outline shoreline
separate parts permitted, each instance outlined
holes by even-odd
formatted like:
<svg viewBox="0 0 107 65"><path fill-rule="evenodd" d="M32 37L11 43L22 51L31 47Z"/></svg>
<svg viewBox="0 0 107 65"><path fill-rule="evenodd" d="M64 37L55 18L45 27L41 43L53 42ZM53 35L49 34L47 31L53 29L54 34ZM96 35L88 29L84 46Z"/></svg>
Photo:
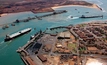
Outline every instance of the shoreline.
<svg viewBox="0 0 107 65"><path fill-rule="evenodd" d="M102 8L99 6L95 4L91 5L93 6L81 5L64 5L51 7L49 8L53 9L53 11L59 8L66 7L71 7L76 6L80 7L93 8L97 9L102 11ZM6 13L0 14L0 18L1 17L11 14L15 14L15 12L14 12L12 13ZM32 11L22 11L25 12L31 12L34 13ZM16 12L17 13L22 13L20 12ZM43 13L45 12L40 12ZM48 12L48 11L47 10L47 12Z"/></svg>
<svg viewBox="0 0 107 65"><path fill-rule="evenodd" d="M80 7L93 8L100 10L102 9L97 5L95 4L91 5L93 6L81 5L65 5L59 6L51 7L53 10L64 7L71 7L76 6Z"/></svg>
<svg viewBox="0 0 107 65"><path fill-rule="evenodd" d="M34 13L31 11L24 11L22 12L18 12L14 13L16 12L10 13L6 13L0 14L1 17L14 14L21 13L31 12Z"/></svg>
<svg viewBox="0 0 107 65"><path fill-rule="evenodd" d="M100 23L104 22L102 23L107 22L107 18L106 20L98 20L86 21L78 24L83 24L94 23ZM78 25L77 23L76 25Z"/></svg>
<svg viewBox="0 0 107 65"><path fill-rule="evenodd" d="M2 13L4 14L0 14L0 18L1 17L8 15L7 13Z"/></svg>

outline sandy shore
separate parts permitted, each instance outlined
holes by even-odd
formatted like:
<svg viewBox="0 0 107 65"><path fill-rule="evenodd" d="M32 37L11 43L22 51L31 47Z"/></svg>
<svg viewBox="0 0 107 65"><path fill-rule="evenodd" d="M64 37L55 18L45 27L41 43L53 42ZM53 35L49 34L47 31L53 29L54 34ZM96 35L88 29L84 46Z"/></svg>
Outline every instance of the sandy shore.
<svg viewBox="0 0 107 65"><path fill-rule="evenodd" d="M58 8L67 7L77 6L81 7L94 8L100 10L100 8L95 4L91 5L93 6L89 6L79 5L66 5L60 6L50 7L54 10Z"/></svg>
<svg viewBox="0 0 107 65"><path fill-rule="evenodd" d="M54 10L58 8L67 7L77 6L81 7L94 8L100 10L102 9L97 5L95 4L91 5L93 6L89 6L79 5L66 5L60 6L50 7ZM3 13L5 14L0 14L1 18L3 16L5 16L9 14L15 14L13 13ZM27 11L26 10L26 12L27 12ZM28 12L29 12L29 11L28 10ZM20 11L20 13L21 13L21 12Z"/></svg>
<svg viewBox="0 0 107 65"><path fill-rule="evenodd" d="M27 13L32 11L26 11L24 12L20 12L12 13L8 13L0 14L1 17L9 15L17 14L22 13Z"/></svg>
<svg viewBox="0 0 107 65"><path fill-rule="evenodd" d="M1 17L4 16L8 15L9 14L5 13L0 15Z"/></svg>

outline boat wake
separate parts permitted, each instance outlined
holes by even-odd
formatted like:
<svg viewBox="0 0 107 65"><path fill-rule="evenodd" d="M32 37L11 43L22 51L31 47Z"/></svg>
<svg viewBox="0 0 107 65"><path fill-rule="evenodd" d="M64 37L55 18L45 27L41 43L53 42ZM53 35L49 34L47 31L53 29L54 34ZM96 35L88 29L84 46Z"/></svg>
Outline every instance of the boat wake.
<svg viewBox="0 0 107 65"><path fill-rule="evenodd" d="M4 41L2 41L1 43L0 41L0 45L4 43Z"/></svg>
<svg viewBox="0 0 107 65"><path fill-rule="evenodd" d="M4 46L0 49L1 50L2 50L8 46L6 45Z"/></svg>
<svg viewBox="0 0 107 65"><path fill-rule="evenodd" d="M103 9L102 7L102 12L107 12Z"/></svg>
<svg viewBox="0 0 107 65"><path fill-rule="evenodd" d="M71 15L66 18L68 19L78 19L80 17L74 17Z"/></svg>

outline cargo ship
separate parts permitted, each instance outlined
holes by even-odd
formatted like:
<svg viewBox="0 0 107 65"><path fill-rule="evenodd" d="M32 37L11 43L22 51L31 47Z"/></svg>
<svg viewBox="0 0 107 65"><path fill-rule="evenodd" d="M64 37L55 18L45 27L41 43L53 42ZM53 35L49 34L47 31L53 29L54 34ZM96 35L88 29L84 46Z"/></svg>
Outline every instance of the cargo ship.
<svg viewBox="0 0 107 65"><path fill-rule="evenodd" d="M20 36L25 34L31 31L31 28L27 28L27 29L22 30L13 34L9 35L6 35L6 38L4 39L5 43L7 41L9 41Z"/></svg>
<svg viewBox="0 0 107 65"><path fill-rule="evenodd" d="M95 16L87 16L83 15L80 17L78 18L95 18L102 17L103 19L103 15Z"/></svg>

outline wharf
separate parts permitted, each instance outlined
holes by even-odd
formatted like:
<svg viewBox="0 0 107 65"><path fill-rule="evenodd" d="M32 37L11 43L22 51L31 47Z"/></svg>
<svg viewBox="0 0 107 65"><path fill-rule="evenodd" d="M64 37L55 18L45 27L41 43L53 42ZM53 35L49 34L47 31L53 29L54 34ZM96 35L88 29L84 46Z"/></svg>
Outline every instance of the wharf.
<svg viewBox="0 0 107 65"><path fill-rule="evenodd" d="M55 11L52 13L39 16L29 17L25 19L20 20L18 19L17 19L11 23L4 24L0 25L1 26L3 27L10 24L15 23L25 22L29 22L30 20L39 19L37 20L42 20L43 17L48 17L54 15L65 13L68 11L65 10L57 10L59 11Z"/></svg>
<svg viewBox="0 0 107 65"><path fill-rule="evenodd" d="M89 58L93 58L97 59L99 58L104 59L104 62L107 58L107 53L106 51L102 51L102 49L106 50L106 46L107 46L103 40L102 42L100 38L98 38L97 33L92 32L95 31L101 31L101 29L103 28L105 29L106 29L105 32L107 29L105 26L106 23L105 22L104 27L101 26L103 26L103 24L99 25L102 27L99 29L98 25L97 28L93 26L88 23L89 24L85 24L84 28L79 25L75 26L71 25L66 26L62 26L50 28L51 29L53 29L48 31L51 31L51 32L47 34L45 33L45 36L43 31L42 33L41 29L40 32L35 34L29 42L21 48L19 48L17 52L19 52L22 59L26 64L27 65L55 65L53 64L59 65L59 62L62 62L61 65L62 65L62 63L65 65L65 64L69 64L69 61L74 63L70 65L75 65L75 64L79 65L81 63L81 65L85 65L87 63L87 59ZM63 30L62 32L62 30L58 33L55 34L56 36L51 35L51 33L52 31L56 31L57 29L61 29L63 28L67 28L67 30ZM93 42L91 43L86 41L95 41ZM98 23L93 23L96 24L100 24ZM47 27L47 29L45 31L49 29ZM95 35L95 36L93 35L94 33ZM73 61L70 60L73 59ZM95 46L97 45L98 47ZM55 60L58 59L60 60ZM66 60L66 63L63 62L65 62ZM81 62L82 61L83 61L85 62ZM81 50L82 48L82 52ZM97 44L98 43L100 44Z"/></svg>
<svg viewBox="0 0 107 65"><path fill-rule="evenodd" d="M45 33L43 32L40 30L40 31L36 33L32 39L30 39L30 41L22 47L19 47L18 51L17 49L16 51L20 54L21 58L26 65L37 65L35 64L39 65L34 61L33 61L30 55L27 50L28 50L29 47L35 44L34 42L38 41L36 40L40 38L38 37L40 37Z"/></svg>
<svg viewBox="0 0 107 65"><path fill-rule="evenodd" d="M33 44L32 41L33 43L35 39L40 35L41 35L41 33L37 33L39 34L35 34L37 35L26 44L22 47L21 47L16 51L19 53L20 53L21 58L26 65L36 65L31 59L29 55L29 54L26 49L31 45Z"/></svg>
<svg viewBox="0 0 107 65"><path fill-rule="evenodd" d="M19 53L23 50L27 49L28 46L32 45L32 41L33 43L34 41L40 34L39 32L36 36L35 35L33 39L32 39L26 44L22 47L17 50L18 53L19 51Z"/></svg>
<svg viewBox="0 0 107 65"><path fill-rule="evenodd" d="M42 20L41 18L50 16L60 14L68 12L65 10L61 10L59 11L55 11L52 13L39 16L31 17L25 18L27 19L19 20L18 19L13 23L25 22L29 22L27 21L35 19Z"/></svg>

